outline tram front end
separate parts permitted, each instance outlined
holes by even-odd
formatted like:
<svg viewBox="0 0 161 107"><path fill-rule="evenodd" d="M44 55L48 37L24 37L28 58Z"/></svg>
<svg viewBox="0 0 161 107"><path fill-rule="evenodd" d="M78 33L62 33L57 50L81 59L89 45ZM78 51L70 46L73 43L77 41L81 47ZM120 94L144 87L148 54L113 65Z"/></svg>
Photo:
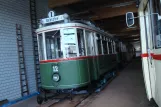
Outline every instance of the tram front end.
<svg viewBox="0 0 161 107"><path fill-rule="evenodd" d="M83 57L79 56L77 48L77 42L76 35L77 37L76 28L69 28L67 29L53 30L45 32L38 33L37 37L38 37L39 54L40 60L40 70L41 84L41 88L45 89L46 90L56 90L73 89L86 86L89 84L90 80L90 76L88 72L88 59L85 57Z"/></svg>
<svg viewBox="0 0 161 107"><path fill-rule="evenodd" d="M40 68L41 83L41 87L44 89L51 90L56 90L69 89L73 89L81 87L86 86L89 82L90 81L88 77L89 77L87 73L86 72L87 69L88 71L87 64L88 66L87 61L86 59L82 60L71 59L69 60L59 61L51 60L51 62L46 62L41 61Z"/></svg>

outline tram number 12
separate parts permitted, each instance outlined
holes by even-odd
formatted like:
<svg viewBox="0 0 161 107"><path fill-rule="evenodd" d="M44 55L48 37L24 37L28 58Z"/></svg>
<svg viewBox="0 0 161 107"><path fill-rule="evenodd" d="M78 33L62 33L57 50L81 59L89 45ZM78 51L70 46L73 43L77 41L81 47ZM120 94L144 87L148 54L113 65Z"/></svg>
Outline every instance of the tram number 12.
<svg viewBox="0 0 161 107"><path fill-rule="evenodd" d="M58 66L53 66L53 72L58 72Z"/></svg>

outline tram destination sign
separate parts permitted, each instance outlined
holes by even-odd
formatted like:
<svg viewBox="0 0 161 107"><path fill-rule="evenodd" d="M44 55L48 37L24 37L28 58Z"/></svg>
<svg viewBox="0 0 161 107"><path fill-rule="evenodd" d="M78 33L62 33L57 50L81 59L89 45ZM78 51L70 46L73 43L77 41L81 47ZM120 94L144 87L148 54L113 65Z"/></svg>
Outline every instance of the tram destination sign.
<svg viewBox="0 0 161 107"><path fill-rule="evenodd" d="M60 15L56 16L48 18L41 19L41 23L43 24L54 23L55 22L64 20L64 15Z"/></svg>

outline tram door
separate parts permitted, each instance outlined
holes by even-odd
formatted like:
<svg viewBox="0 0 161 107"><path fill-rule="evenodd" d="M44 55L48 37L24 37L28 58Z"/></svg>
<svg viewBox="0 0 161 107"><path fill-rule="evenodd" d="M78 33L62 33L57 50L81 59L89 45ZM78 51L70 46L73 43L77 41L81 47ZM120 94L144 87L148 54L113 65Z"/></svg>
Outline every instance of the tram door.
<svg viewBox="0 0 161 107"><path fill-rule="evenodd" d="M91 56L90 57L89 61L88 59L89 69L91 73L91 79L93 80L97 79L98 74L97 73L97 66L96 68L97 64L96 57L95 58L96 54L95 42L94 41L95 37L94 32L89 31L85 30L85 36L86 46L87 56Z"/></svg>
<svg viewBox="0 0 161 107"><path fill-rule="evenodd" d="M151 14L150 9L149 1L147 5L145 8L144 13L146 16L144 17L145 23L145 27L146 43L146 47L147 51L146 49L148 56L147 61L148 61L149 77L150 81L151 93L152 97L155 98L156 84L156 75L154 61L152 57L152 53L154 53L153 50L153 36L152 31L153 33L151 23L151 19L152 21L151 16L148 15Z"/></svg>

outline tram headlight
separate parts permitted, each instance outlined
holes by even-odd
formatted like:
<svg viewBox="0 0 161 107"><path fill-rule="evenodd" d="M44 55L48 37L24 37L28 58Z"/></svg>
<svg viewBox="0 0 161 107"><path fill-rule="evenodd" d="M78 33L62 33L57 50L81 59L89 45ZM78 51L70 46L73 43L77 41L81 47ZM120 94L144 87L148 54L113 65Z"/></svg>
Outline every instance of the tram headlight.
<svg viewBox="0 0 161 107"><path fill-rule="evenodd" d="M63 15L64 19L68 19L69 17L70 16L66 13Z"/></svg>
<svg viewBox="0 0 161 107"><path fill-rule="evenodd" d="M60 81L60 75L58 73L54 73L52 79L53 77L53 81L57 82Z"/></svg>

